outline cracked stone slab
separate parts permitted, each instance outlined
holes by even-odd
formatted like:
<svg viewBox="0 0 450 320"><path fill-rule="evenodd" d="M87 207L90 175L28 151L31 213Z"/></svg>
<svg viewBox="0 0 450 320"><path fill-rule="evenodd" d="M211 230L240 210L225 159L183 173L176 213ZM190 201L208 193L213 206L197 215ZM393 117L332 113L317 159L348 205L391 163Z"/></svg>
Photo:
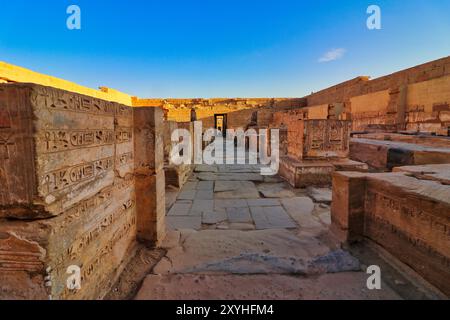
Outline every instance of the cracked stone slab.
<svg viewBox="0 0 450 320"><path fill-rule="evenodd" d="M328 247L316 239L309 237L301 238L285 229L277 229L250 231L239 231L238 230L204 230L187 233L182 229L182 246L177 250L170 250L170 259L173 265L171 273L180 273L193 272L197 273L212 272L255 273L261 272L274 273L292 273L297 271L304 273L309 263L318 257L327 255L330 251Z"/></svg>
<svg viewBox="0 0 450 320"><path fill-rule="evenodd" d="M251 207L251 215L254 221L257 230L272 229L281 229L279 228L293 229L297 228L297 226L286 212L280 205L275 207Z"/></svg>
<svg viewBox="0 0 450 320"><path fill-rule="evenodd" d="M201 216L169 216L167 217L166 218L166 223L169 230L174 230L189 229L200 230L201 228Z"/></svg>
<svg viewBox="0 0 450 320"><path fill-rule="evenodd" d="M367 275L363 272L347 272L336 274L327 274L312 278L297 277L288 275L195 275L188 274L182 275L147 275L135 299L141 300L263 300L339 300L394 300L401 299L399 295L382 281L382 290L369 290L366 285Z"/></svg>
<svg viewBox="0 0 450 320"><path fill-rule="evenodd" d="M332 190L328 188L320 188L310 187L306 189L308 194L315 202L320 203L331 204L332 200Z"/></svg>
<svg viewBox="0 0 450 320"><path fill-rule="evenodd" d="M217 181L215 191L215 199L256 199L260 198L259 193L254 183L250 181Z"/></svg>
<svg viewBox="0 0 450 320"><path fill-rule="evenodd" d="M258 191L266 198L286 198L295 197L294 193L287 184L288 183L261 183L258 187Z"/></svg>

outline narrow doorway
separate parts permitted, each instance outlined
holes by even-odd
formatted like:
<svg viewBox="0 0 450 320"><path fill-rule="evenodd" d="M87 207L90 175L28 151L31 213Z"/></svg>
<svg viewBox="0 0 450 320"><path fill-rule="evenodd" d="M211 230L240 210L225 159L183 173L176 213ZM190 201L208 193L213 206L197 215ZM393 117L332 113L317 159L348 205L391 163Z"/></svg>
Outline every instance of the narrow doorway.
<svg viewBox="0 0 450 320"><path fill-rule="evenodd" d="M227 124L227 115L225 114L217 114L213 117L215 117L215 129L221 132L224 137L226 136Z"/></svg>

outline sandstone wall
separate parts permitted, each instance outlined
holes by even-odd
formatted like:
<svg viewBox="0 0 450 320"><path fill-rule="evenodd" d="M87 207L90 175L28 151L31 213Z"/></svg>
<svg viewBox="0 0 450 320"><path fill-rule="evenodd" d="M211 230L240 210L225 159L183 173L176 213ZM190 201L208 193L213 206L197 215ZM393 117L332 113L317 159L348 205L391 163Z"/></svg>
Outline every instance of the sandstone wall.
<svg viewBox="0 0 450 320"><path fill-rule="evenodd" d="M307 96L308 106L313 106L338 103L344 103L344 113L340 119L353 119L353 130L357 131L370 129L387 130L410 130L448 135L449 120L450 88L449 84L450 72L450 57L447 57L372 80L367 77L359 77Z"/></svg>
<svg viewBox="0 0 450 320"><path fill-rule="evenodd" d="M341 240L351 242L368 239L376 243L401 261L406 264L450 297L450 240L448 231L450 227L450 190L448 186L448 175L450 164L398 168L395 173L368 174L353 172L338 172L333 175L333 197L331 210L332 216L332 230Z"/></svg>
<svg viewBox="0 0 450 320"><path fill-rule="evenodd" d="M161 191L154 192L155 200L148 200L154 210L138 208L138 204L143 192L150 196L149 190L156 190L160 184L164 185L164 176L161 172L162 151L155 149L155 131L162 120L162 111L156 108L143 108L149 122L136 124L135 119L143 119L142 112L135 118L133 109L127 106L65 91L32 84L2 84L0 88L0 282L0 298L25 299L95 299L103 297L115 281L132 253L137 236L155 242L157 237L156 223L158 211L156 205L161 199ZM81 290L69 290L66 283L68 276L67 271L70 266L81 267ZM144 149L135 149L136 140L146 144ZM136 183L135 176L146 181L145 187ZM147 168L150 172L138 170L143 167ZM137 160L138 174L134 173Z"/></svg>
<svg viewBox="0 0 450 320"><path fill-rule="evenodd" d="M167 110L167 120L179 122L189 122L192 108L196 110L198 120L202 120L205 126L213 127L214 121L214 114L229 114L228 120L228 124L234 127L238 126L247 126L246 119L251 119L251 114L255 111L264 110L261 116L267 120L270 116L268 114L276 111L300 108L306 105L306 99L298 98L251 98L247 99L241 98L233 98L227 99L223 98L205 99L145 99L133 98L133 106L151 106L160 107ZM243 116L246 118L242 120L238 118Z"/></svg>

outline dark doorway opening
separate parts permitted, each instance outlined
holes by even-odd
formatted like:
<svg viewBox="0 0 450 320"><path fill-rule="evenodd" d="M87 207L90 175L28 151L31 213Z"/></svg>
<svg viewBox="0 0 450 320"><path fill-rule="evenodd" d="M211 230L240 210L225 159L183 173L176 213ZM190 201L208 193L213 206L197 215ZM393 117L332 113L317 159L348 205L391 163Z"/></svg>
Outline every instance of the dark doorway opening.
<svg viewBox="0 0 450 320"><path fill-rule="evenodd" d="M213 117L215 117L215 129L221 132L224 137L226 136L227 124L227 115L225 114L217 114Z"/></svg>

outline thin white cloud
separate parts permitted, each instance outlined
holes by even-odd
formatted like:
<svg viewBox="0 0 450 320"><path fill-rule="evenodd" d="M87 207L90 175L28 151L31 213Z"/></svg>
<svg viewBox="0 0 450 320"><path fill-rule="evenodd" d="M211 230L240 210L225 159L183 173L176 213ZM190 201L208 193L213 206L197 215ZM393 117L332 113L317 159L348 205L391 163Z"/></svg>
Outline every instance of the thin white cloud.
<svg viewBox="0 0 450 320"><path fill-rule="evenodd" d="M318 61L321 63L324 63L334 61L343 58L347 50L343 48L336 48L338 49L333 49L324 54Z"/></svg>

